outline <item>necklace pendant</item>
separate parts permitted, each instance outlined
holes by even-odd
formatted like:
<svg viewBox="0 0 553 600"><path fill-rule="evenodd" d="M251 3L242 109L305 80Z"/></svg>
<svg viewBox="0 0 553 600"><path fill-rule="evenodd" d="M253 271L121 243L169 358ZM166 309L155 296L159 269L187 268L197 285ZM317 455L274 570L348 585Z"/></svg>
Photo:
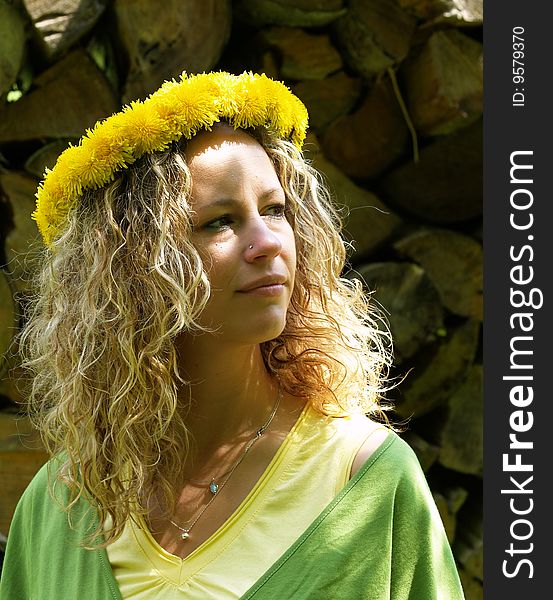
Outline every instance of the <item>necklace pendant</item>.
<svg viewBox="0 0 553 600"><path fill-rule="evenodd" d="M181 539L183 540L187 540L190 536L189 531L183 531L180 535Z"/></svg>
<svg viewBox="0 0 553 600"><path fill-rule="evenodd" d="M212 481L209 486L209 489L211 493L215 495L218 492L219 486L216 482Z"/></svg>

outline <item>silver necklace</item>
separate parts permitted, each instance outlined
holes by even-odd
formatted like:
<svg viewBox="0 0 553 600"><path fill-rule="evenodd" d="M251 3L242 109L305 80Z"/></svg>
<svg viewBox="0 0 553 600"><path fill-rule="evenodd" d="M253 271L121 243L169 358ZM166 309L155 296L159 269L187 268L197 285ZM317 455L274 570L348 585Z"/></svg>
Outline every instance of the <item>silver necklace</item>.
<svg viewBox="0 0 553 600"><path fill-rule="evenodd" d="M216 483L214 477L209 484L209 490L213 495L204 507L199 512L192 521L186 523L187 527L183 527L172 520L168 519L172 525L181 531L180 537L183 541L189 539L191 530L203 514L209 507L215 498L217 493L221 491L235 471L244 459L250 449L263 435L270 425L277 412L281 398L281 387L279 386L276 402L270 415L266 422L258 429L248 443L240 456L236 461L220 484ZM202 482L200 485L204 485Z"/></svg>

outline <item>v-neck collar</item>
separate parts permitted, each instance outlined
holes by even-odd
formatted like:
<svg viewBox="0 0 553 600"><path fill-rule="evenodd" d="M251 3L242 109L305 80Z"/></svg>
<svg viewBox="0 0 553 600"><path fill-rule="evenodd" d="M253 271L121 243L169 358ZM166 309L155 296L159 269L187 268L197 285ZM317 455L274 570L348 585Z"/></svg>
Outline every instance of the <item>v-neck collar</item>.
<svg viewBox="0 0 553 600"><path fill-rule="evenodd" d="M267 581L280 570L285 563L291 558L320 526L332 512L347 496L351 491L361 480L376 461L397 438L391 430L387 436L366 462L311 524L283 554L276 562L272 564L251 587L241 596L239 600L248 600L256 595ZM109 561L106 548L99 549L101 567L104 571L107 582L114 595L115 600L123 600ZM310 406L306 405L297 421L284 440L262 477L267 473L282 454L292 438L294 433L305 419L306 414L310 411ZM169 553L167 554L183 563L204 545L203 544L184 560ZM259 485L257 484L231 517L237 513L247 499ZM210 541L217 533L216 531L204 544ZM115 595L115 590L119 596Z"/></svg>
<svg viewBox="0 0 553 600"><path fill-rule="evenodd" d="M306 404L292 427L287 434L260 478L228 519L208 538L187 556L183 559L165 550L153 537L143 518L138 518L138 525L130 523L135 541L146 559L162 579L169 581L172 585L179 586L188 578L201 570L224 550L234 539L238 532L256 510L249 510L263 502L265 497L271 490L267 488L266 483L269 479L278 480L280 474L293 457L297 439L302 437L302 429L310 419L308 417L313 410L310 405ZM168 570L172 575L168 577Z"/></svg>

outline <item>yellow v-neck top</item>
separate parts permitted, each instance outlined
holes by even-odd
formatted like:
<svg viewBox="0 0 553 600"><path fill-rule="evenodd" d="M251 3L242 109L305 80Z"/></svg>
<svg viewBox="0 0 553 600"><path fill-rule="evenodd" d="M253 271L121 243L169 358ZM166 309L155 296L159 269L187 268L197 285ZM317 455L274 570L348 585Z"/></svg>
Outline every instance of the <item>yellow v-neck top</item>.
<svg viewBox="0 0 553 600"><path fill-rule="evenodd" d="M358 450L370 434L380 428L363 415L340 418L325 417L307 405L286 437L262 476L226 523L185 559L172 555L159 545L144 524L128 523L122 536L107 548L109 559L123 598L135 600L172 599L203 600L223 600L240 598L289 547L304 531L349 480L352 464Z"/></svg>

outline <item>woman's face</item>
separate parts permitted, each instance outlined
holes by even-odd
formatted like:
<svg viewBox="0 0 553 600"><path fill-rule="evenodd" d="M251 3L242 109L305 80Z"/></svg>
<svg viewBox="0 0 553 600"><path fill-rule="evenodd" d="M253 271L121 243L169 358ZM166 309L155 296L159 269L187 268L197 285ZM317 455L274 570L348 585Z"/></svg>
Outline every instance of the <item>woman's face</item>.
<svg viewBox="0 0 553 600"><path fill-rule="evenodd" d="M286 197L271 161L260 144L243 131L236 131L228 126L217 126L213 131L201 133L190 142L186 153L192 179L190 204L194 214L192 241L202 257L211 285L211 297L200 319L201 324L218 328L218 333L225 341L242 344L259 343L278 337L285 325L287 311L294 284L296 257L294 233L285 216Z"/></svg>

